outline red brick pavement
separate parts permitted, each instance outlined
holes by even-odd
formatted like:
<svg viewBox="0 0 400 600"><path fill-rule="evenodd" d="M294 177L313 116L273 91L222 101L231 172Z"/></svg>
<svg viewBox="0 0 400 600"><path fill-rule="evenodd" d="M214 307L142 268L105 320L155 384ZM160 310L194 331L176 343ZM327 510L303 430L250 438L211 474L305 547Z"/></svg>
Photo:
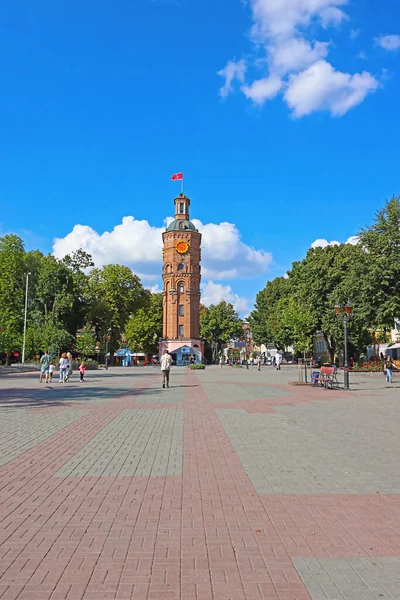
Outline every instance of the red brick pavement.
<svg viewBox="0 0 400 600"><path fill-rule="evenodd" d="M122 600L305 600L310 598L292 562L295 557L399 556L400 552L400 508L397 496L322 495L318 496L258 495L255 490L202 388L199 384L186 390L184 408L184 456L183 477L100 477L55 478L57 470L120 412L128 407L155 408L128 397L116 398L107 405L93 405L87 415L0 469L0 599L85 600L117 599ZM195 373L187 372L186 383L192 385L199 383ZM167 410L176 405L159 404Z"/></svg>

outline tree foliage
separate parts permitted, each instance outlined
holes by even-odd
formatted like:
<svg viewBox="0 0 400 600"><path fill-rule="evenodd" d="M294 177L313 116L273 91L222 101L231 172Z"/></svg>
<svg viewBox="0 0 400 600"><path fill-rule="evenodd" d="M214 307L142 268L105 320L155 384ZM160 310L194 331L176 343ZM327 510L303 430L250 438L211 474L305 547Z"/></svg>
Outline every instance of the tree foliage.
<svg viewBox="0 0 400 600"><path fill-rule="evenodd" d="M357 244L344 244L310 249L303 260L294 263L286 278L277 278L267 283L266 287L257 294L255 307L249 318L255 341L259 344L275 343L280 350L292 344L299 353L311 347L311 335L318 330L323 333L332 362L344 344L343 322L335 316L334 306L338 303L343 307L349 299L354 307L353 317L349 323L350 352L356 354L364 351L371 339L372 330L392 329L396 317L400 316L400 198L393 198L377 213L374 224L360 231Z"/></svg>
<svg viewBox="0 0 400 600"><path fill-rule="evenodd" d="M130 349L139 352L143 352L146 354L154 354L158 352L158 339L162 336L163 320L163 297L161 293L152 294L149 304L144 307L137 310L130 318L126 326L125 337Z"/></svg>
<svg viewBox="0 0 400 600"><path fill-rule="evenodd" d="M77 333L75 347L76 352L80 358L85 359L94 355L96 351L96 336L94 332L90 323L87 323L83 329Z"/></svg>
<svg viewBox="0 0 400 600"><path fill-rule="evenodd" d="M200 331L202 336L211 347L213 360L215 362L222 344L227 343L232 339L239 339L242 334L242 322L232 304L222 301L218 305L210 305L207 311L203 311L200 323Z"/></svg>

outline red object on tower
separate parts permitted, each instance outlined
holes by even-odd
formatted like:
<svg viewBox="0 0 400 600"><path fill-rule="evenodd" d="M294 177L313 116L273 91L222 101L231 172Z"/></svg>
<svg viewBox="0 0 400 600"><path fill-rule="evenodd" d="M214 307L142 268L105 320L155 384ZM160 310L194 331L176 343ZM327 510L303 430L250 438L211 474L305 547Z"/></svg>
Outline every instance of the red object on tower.
<svg viewBox="0 0 400 600"><path fill-rule="evenodd" d="M183 174L182 172L171 175L171 179L172 181L176 181L183 180Z"/></svg>

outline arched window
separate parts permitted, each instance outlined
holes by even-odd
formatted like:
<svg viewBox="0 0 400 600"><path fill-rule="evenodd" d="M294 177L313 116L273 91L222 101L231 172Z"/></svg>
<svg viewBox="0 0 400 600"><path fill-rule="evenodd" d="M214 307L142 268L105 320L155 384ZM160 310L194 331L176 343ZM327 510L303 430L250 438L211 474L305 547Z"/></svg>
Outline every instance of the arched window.
<svg viewBox="0 0 400 600"><path fill-rule="evenodd" d="M171 265L172 264L167 263L165 266L165 271L166 273L170 273L172 268Z"/></svg>
<svg viewBox="0 0 400 600"><path fill-rule="evenodd" d="M181 281L178 285L178 293L183 294L184 292L184 285Z"/></svg>

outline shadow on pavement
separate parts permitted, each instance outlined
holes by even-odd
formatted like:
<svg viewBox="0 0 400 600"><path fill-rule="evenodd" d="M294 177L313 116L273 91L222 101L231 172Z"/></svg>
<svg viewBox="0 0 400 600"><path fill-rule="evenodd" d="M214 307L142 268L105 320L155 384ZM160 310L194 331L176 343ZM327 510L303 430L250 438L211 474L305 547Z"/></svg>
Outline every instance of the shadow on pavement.
<svg viewBox="0 0 400 600"><path fill-rule="evenodd" d="M0 409L9 407L34 408L39 408L61 406L67 406L78 402L82 405L95 403L98 399L102 405L108 400L122 396L137 396L151 394L159 394L162 390L151 388L140 389L130 388L117 388L113 389L108 387L90 387L86 385L78 387L69 387L69 384L57 384L57 388L43 384L40 389L12 388L0 389Z"/></svg>

